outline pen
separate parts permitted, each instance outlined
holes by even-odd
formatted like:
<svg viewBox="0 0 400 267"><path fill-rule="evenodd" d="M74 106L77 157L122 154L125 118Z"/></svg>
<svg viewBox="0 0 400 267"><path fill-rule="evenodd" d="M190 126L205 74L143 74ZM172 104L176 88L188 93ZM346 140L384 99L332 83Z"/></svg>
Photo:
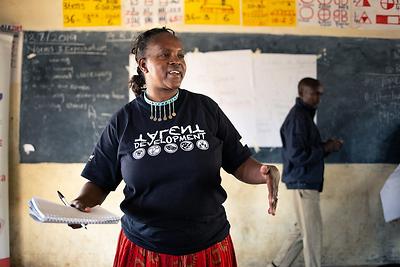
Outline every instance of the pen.
<svg viewBox="0 0 400 267"><path fill-rule="evenodd" d="M58 195L61 200L65 206L70 206L70 205L64 196L61 192L57 190ZM85 228L86 230L87 228L85 224L81 224L81 226Z"/></svg>

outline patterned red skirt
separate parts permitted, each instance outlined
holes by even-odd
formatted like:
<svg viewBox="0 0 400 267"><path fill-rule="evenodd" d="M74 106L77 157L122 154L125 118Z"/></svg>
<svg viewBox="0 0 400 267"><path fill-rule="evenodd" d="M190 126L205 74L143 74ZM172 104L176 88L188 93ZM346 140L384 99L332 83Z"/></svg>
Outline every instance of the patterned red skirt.
<svg viewBox="0 0 400 267"><path fill-rule="evenodd" d="M153 252L140 247L129 240L121 229L113 267L237 267L236 259L232 241L230 235L220 242L215 244L212 246L196 253L178 256Z"/></svg>

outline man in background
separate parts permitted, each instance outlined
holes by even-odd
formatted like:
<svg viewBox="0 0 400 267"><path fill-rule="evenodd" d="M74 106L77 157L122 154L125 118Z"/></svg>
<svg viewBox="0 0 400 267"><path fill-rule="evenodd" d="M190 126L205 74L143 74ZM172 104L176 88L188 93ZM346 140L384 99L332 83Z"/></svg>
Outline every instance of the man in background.
<svg viewBox="0 0 400 267"><path fill-rule="evenodd" d="M314 117L323 92L323 87L318 80L311 78L303 78L298 85L298 91L299 97L296 98L296 103L290 111L283 124L280 131L283 147L282 151L283 163L283 171L282 180L293 195L294 207L296 215L296 219L294 231L292 231L275 258L269 265L276 267L283 267L290 266L302 250L304 254L305 267L317 267L321 266L322 233L322 223L320 207L320 193L323 189L324 157L332 152L339 151L344 141L334 138L329 139L325 142L322 142L319 131L314 121Z"/></svg>

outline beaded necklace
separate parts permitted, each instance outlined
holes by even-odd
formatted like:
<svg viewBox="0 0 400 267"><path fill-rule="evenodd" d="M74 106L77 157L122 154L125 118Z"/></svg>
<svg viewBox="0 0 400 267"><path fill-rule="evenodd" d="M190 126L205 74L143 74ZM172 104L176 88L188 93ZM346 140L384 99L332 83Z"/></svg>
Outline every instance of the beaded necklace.
<svg viewBox="0 0 400 267"><path fill-rule="evenodd" d="M175 107L174 102L178 99L179 93L179 89L176 94L171 98L167 100L160 102L153 101L148 98L146 94L146 90L144 93L144 98L145 102L149 104L151 109L151 112L150 119L154 121L160 121L164 120L171 119L176 116ZM168 107L168 117L167 114L167 105Z"/></svg>

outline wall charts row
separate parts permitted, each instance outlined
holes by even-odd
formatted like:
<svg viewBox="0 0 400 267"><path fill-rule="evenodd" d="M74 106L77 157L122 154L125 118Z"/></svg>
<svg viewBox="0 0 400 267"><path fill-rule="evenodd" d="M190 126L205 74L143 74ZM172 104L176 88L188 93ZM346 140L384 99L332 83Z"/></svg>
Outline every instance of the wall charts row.
<svg viewBox="0 0 400 267"><path fill-rule="evenodd" d="M253 26L272 26L305 27L310 26L328 28L388 29L400 29L400 0L87 0L83 1L73 0L63 0L63 26L68 27L95 26L125 26L132 27L177 24L196 25L230 25Z"/></svg>

